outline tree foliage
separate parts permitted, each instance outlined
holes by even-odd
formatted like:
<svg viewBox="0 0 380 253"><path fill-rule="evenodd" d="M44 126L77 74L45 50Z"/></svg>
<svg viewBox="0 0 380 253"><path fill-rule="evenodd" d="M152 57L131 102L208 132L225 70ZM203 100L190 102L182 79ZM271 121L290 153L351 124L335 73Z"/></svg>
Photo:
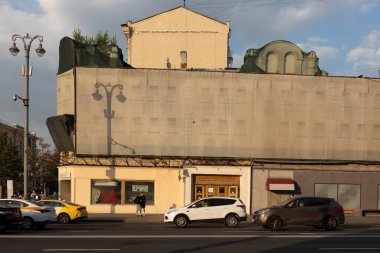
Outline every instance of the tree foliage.
<svg viewBox="0 0 380 253"><path fill-rule="evenodd" d="M110 37L107 31L103 32L99 30L96 36L94 37L86 35L83 35L81 30L77 27L73 32L72 37L73 35L73 39L80 43L84 45L88 45L105 46L111 45L114 46L117 44L117 40L115 36Z"/></svg>
<svg viewBox="0 0 380 253"><path fill-rule="evenodd" d="M19 180L23 168L21 160L21 156L19 152L16 147L8 142L7 133L0 133L0 187L6 185L6 180Z"/></svg>
<svg viewBox="0 0 380 253"><path fill-rule="evenodd" d="M30 161L30 172L32 180L32 186L34 189L41 188L45 191L46 185L49 181L58 181L58 177L57 175L58 171L57 169L59 162L59 154L57 150L51 151L50 148L51 145L45 142L43 138L39 138L37 142L37 146L35 152L31 152Z"/></svg>

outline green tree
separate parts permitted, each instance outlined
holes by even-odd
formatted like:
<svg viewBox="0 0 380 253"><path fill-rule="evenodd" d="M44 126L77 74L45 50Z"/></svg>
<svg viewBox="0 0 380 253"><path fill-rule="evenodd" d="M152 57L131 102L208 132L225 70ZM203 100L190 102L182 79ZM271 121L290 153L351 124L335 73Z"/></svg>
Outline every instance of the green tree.
<svg viewBox="0 0 380 253"><path fill-rule="evenodd" d="M52 182L56 184L58 183L58 169L57 169L59 162L59 154L57 150L51 151L51 145L45 142L43 138L39 138L37 142L37 146L35 151L31 152L30 161L30 166L31 186L35 189L40 188L48 195L47 188L47 183Z"/></svg>
<svg viewBox="0 0 380 253"><path fill-rule="evenodd" d="M0 196L2 196L3 188L6 184L6 180L14 180L18 181L22 172L22 168L21 157L20 153L14 145L8 143L8 138L6 133L0 133Z"/></svg>
<svg viewBox="0 0 380 253"><path fill-rule="evenodd" d="M73 32L72 36L74 40L84 45L88 45L105 46L112 45L112 46L116 45L117 41L116 36L114 36L110 37L107 31L103 32L99 30L96 36L95 37L84 35L83 35L81 30L77 27Z"/></svg>

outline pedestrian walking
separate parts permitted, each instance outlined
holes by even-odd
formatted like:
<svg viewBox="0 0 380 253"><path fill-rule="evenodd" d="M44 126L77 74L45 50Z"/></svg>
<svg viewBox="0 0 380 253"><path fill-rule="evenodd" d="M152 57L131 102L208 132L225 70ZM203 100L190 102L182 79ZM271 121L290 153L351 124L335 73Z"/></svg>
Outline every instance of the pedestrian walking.
<svg viewBox="0 0 380 253"><path fill-rule="evenodd" d="M143 192L140 192L140 199L141 211L141 215L144 216L145 216L145 210L146 202L146 198Z"/></svg>
<svg viewBox="0 0 380 253"><path fill-rule="evenodd" d="M38 196L37 192L35 191L37 190L33 190L31 194L30 195L30 199L35 200L36 198L36 196Z"/></svg>
<svg viewBox="0 0 380 253"><path fill-rule="evenodd" d="M140 217L141 215L141 201L140 194L138 194L134 200L134 202L136 205L136 213L137 217Z"/></svg>

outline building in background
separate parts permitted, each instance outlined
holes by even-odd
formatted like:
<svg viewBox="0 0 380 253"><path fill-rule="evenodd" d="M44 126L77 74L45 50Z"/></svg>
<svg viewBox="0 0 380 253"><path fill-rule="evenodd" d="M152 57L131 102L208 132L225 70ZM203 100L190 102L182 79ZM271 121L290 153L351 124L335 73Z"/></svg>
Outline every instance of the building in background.
<svg viewBox="0 0 380 253"><path fill-rule="evenodd" d="M327 73L319 68L319 59L314 51L308 52L304 52L296 45L291 42L282 40L275 40L258 49L248 49L244 57L244 63L239 71L249 73L262 73L285 74L309 75L320 76L327 76Z"/></svg>
<svg viewBox="0 0 380 253"><path fill-rule="evenodd" d="M7 135L8 143L11 145L15 146L20 152L21 156L23 156L24 131L23 127L16 124L11 124L5 121L0 119L0 133L4 133ZM36 149L36 145L38 138L35 132L33 132L29 134L29 140L32 151Z"/></svg>
<svg viewBox="0 0 380 253"><path fill-rule="evenodd" d="M229 67L228 58L232 65L232 59L229 53L229 37L230 29L228 21L224 23L193 11L184 7L178 7L135 22L130 21L126 24L122 24L122 29L127 39L128 63L135 68L184 69L223 69Z"/></svg>
<svg viewBox="0 0 380 253"><path fill-rule="evenodd" d="M11 145L17 149L19 153L20 157L20 172L22 171L22 163L24 152L24 128L16 124L11 124L7 122L4 120L0 119L0 134L5 134L7 141L8 145ZM33 132L29 134L29 139L31 150L30 149L30 154L31 154L36 151L36 147L38 138L35 132ZM23 178L24 177L20 174L20 178L14 181L14 185L13 187L14 191L18 191L22 190ZM8 179L11 180L11 178Z"/></svg>

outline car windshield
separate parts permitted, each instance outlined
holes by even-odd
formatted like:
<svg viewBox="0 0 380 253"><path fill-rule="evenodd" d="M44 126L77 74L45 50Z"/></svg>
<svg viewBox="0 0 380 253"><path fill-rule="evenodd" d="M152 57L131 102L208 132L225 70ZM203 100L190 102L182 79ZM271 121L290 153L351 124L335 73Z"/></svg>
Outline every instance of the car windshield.
<svg viewBox="0 0 380 253"><path fill-rule="evenodd" d="M286 206L287 205L295 199L292 198L287 200L286 200L282 202L279 206Z"/></svg>
<svg viewBox="0 0 380 253"><path fill-rule="evenodd" d="M78 204L71 202L64 202L66 203L73 206L80 206Z"/></svg>
<svg viewBox="0 0 380 253"><path fill-rule="evenodd" d="M45 204L44 203L32 200L29 200L29 202L39 206L44 206Z"/></svg>
<svg viewBox="0 0 380 253"><path fill-rule="evenodd" d="M184 207L188 207L201 200L198 200L200 199L196 200L184 206Z"/></svg>

